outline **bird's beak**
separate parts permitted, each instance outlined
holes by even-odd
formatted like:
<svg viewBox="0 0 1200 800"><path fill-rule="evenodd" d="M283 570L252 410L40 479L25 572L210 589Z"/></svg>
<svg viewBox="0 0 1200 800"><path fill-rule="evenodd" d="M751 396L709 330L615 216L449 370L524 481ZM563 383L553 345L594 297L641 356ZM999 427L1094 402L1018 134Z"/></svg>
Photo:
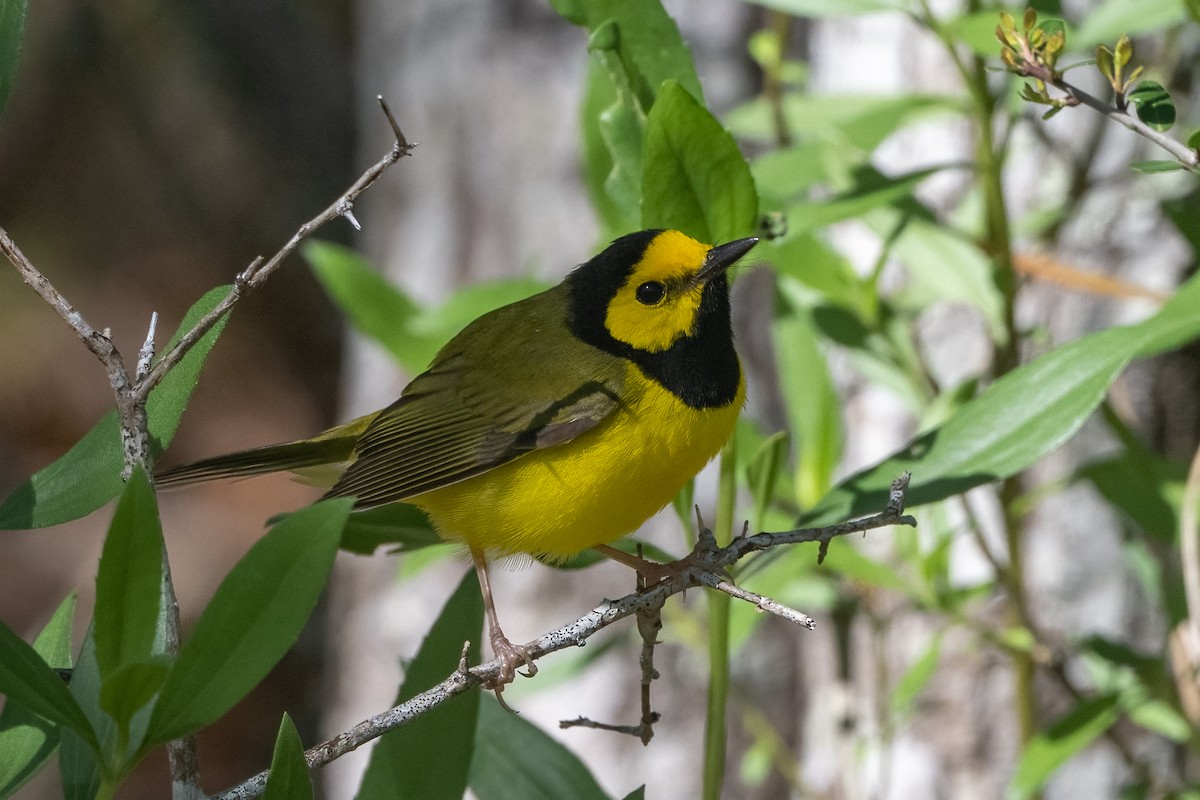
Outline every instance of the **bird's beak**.
<svg viewBox="0 0 1200 800"><path fill-rule="evenodd" d="M711 280L727 271L736 262L758 243L759 239L755 237L749 237L714 247L708 251L704 264L696 274L692 282L693 286L704 286Z"/></svg>

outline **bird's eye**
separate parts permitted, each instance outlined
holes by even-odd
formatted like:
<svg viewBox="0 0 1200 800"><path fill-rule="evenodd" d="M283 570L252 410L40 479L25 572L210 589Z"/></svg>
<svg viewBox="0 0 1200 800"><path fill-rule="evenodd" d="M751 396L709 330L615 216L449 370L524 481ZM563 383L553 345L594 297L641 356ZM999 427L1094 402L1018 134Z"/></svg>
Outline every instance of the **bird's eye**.
<svg viewBox="0 0 1200 800"><path fill-rule="evenodd" d="M638 286L636 290L636 297L639 302L648 306L653 306L659 303L663 299L665 292L665 288L662 283L654 281L648 281Z"/></svg>

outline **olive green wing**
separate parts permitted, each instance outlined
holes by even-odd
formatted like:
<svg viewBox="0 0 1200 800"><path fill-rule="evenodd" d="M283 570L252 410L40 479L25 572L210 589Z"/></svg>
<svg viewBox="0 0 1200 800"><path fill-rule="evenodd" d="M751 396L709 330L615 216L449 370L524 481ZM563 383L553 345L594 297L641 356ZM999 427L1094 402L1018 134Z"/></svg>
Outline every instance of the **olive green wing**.
<svg viewBox="0 0 1200 800"><path fill-rule="evenodd" d="M566 326L561 295L554 290L498 310L475 321L444 348L429 369L412 381L398 401L377 415L358 440L353 461L328 496L356 496L359 506L374 506L397 501L452 484L494 468L533 451L562 444L595 427L618 407L625 373L624 361L576 340Z"/></svg>

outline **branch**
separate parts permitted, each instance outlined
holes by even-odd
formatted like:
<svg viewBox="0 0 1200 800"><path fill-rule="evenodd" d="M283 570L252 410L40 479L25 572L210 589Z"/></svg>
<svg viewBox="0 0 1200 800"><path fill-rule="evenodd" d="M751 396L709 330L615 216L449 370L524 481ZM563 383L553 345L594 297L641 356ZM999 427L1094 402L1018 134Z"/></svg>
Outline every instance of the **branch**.
<svg viewBox="0 0 1200 800"><path fill-rule="evenodd" d="M887 510L879 515L833 526L739 537L726 547L717 548L710 532L705 531L692 554L676 563L682 566L654 585L614 601L606 600L581 617L524 645L530 659L534 661L559 650L574 646L582 647L593 634L629 616L645 614L651 619L669 598L690 588L729 581L723 570L751 553L783 545L810 542L827 542L839 536L895 525L916 526L916 519L903 513L904 492L910 476L906 473L894 482ZM320 767L397 727L404 725L474 687L486 684L498 678L502 663L497 659L469 669L460 661L458 669L438 685L383 713L368 719L333 738L306 751L306 760L310 768ZM213 800L243 800L259 797L263 792L269 772L265 771L216 796ZM583 721L587 727L616 727Z"/></svg>
<svg viewBox="0 0 1200 800"><path fill-rule="evenodd" d="M1071 106L1085 105L1152 142L1169 153L1185 168L1194 172L1200 172L1200 153L1181 142L1151 127L1124 109L1100 99L1064 80L1062 74L1039 58L1037 50L1023 37L1018 37L1019 53L1016 49L1009 52L1016 53L1015 60L1008 64L1009 70L1023 77L1030 77L1059 89L1067 96L1065 101L1054 100L1053 103ZM1041 102L1047 102L1043 95Z"/></svg>
<svg viewBox="0 0 1200 800"><path fill-rule="evenodd" d="M127 479L137 466L150 473L150 452L146 401L153 388L248 291L261 285L313 231L338 216L345 216L356 228L360 227L353 214L353 201L379 178L387 168L409 154L416 145L408 143L383 99L378 100L397 139L389 153L364 173L353 185L322 212L299 228L287 243L267 261L257 258L237 276L233 289L213 310L196 323L165 356L152 366L157 314L152 315L148 333L139 354L132 379L122 355L113 343L107 330L97 331L28 259L5 230L0 227L0 249L28 284L63 318L83 343L105 366L115 398L120 421L123 457L122 477ZM195 737L187 737L168 743L173 797L177 800L191 800L205 796L199 781L199 767ZM178 654L179 622L178 603L168 563L164 558L163 590L170 611L166 619L168 652Z"/></svg>
<svg viewBox="0 0 1200 800"><path fill-rule="evenodd" d="M391 150L375 164L368 169L339 197L324 210L306 223L302 224L284 246L267 260L257 256L236 278L232 290L221 302L195 324L137 385L136 392L142 400L203 336L250 290L261 286L301 244L317 229L339 216L347 218L356 229L361 229L353 213L353 204L357 197L379 179L386 170L402 158L410 154L417 144L408 142L396 124L385 102L380 96L379 101L396 135L396 140Z"/></svg>

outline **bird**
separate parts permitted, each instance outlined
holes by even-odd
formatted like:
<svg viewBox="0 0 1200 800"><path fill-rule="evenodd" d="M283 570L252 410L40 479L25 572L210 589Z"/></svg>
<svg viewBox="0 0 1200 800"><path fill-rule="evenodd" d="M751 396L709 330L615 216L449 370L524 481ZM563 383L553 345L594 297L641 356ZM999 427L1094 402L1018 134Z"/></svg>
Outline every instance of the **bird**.
<svg viewBox="0 0 1200 800"><path fill-rule="evenodd" d="M357 510L403 501L424 510L440 538L461 543L469 552L480 583L491 645L501 667L490 688L501 690L522 666L528 676L537 671L525 647L509 640L500 626L488 571L489 562L519 554L560 561L591 547L646 574L657 565L609 546L663 508L725 445L745 402L746 386L733 338L727 271L759 241L755 236L709 246L677 230L651 229L623 235L546 291L483 314L455 335L391 405L307 439L209 458L160 472L154 478L158 487L280 471L333 470L337 476L324 497L354 497Z"/></svg>

